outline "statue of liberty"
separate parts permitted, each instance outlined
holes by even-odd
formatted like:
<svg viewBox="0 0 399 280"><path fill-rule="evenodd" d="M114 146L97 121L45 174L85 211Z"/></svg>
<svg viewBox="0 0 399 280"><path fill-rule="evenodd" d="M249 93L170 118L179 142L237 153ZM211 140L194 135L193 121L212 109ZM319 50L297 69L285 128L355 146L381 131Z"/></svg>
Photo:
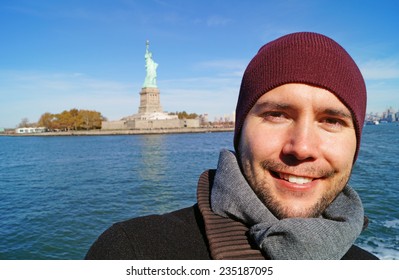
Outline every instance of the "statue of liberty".
<svg viewBox="0 0 399 280"><path fill-rule="evenodd" d="M143 86L143 88L149 87L152 88L157 88L156 81L157 73L156 75L156 70L158 66L158 65L152 58L152 54L149 50L149 42L147 39L146 44L146 51L145 56L146 66L146 75L145 80Z"/></svg>

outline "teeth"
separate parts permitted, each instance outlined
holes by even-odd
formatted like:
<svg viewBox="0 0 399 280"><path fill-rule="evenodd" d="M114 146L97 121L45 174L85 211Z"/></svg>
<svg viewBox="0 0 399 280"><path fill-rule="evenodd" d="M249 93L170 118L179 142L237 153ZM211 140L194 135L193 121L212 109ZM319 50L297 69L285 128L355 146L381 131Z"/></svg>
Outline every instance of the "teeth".
<svg viewBox="0 0 399 280"><path fill-rule="evenodd" d="M281 178L292 183L299 184L305 184L310 182L314 179L311 178L305 177L300 177L292 175L284 174L279 173L280 177Z"/></svg>

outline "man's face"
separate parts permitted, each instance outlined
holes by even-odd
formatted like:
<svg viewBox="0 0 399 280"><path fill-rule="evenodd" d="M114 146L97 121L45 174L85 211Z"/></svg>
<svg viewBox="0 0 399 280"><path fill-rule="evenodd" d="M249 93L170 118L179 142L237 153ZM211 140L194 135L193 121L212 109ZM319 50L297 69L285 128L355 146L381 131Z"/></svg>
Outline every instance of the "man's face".
<svg viewBox="0 0 399 280"><path fill-rule="evenodd" d="M286 84L270 91L259 99L247 115L242 129L238 153L244 174L251 187L262 201L278 218L299 217L318 217L342 190L349 179L356 149L356 136L351 114L344 104L333 94L327 90L303 84Z"/></svg>

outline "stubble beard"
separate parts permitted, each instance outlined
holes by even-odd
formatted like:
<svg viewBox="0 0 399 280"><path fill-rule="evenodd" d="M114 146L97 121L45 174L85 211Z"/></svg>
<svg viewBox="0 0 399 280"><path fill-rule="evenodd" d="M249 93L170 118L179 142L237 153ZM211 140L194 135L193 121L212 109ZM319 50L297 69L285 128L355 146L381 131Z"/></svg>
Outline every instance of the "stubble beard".
<svg viewBox="0 0 399 280"><path fill-rule="evenodd" d="M329 187L323 195L311 206L303 209L293 209L288 205L284 205L273 195L271 183L266 180L268 179L259 180L256 178L263 178L263 174L255 174L256 171L252 168L251 163L243 163L242 169L249 184L255 193L265 206L279 219L298 217L303 218L313 218L320 217L325 210L343 189L349 180L351 169L346 173L341 176L336 178L335 183ZM260 172L270 172L270 170L279 170L280 172L284 172L284 170L292 170L292 167L287 166L284 164L269 160L266 160L260 163ZM307 174L314 174L315 177L322 177L326 178L336 176L340 176L333 170L306 170ZM295 196L299 199L304 196L304 193L297 192L299 193L292 193L291 195Z"/></svg>

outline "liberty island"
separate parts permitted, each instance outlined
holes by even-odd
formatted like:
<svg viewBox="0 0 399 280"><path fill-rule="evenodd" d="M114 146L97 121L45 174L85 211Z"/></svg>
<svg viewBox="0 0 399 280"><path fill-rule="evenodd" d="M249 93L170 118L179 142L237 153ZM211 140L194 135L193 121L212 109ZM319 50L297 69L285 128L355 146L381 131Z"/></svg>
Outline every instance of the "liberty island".
<svg viewBox="0 0 399 280"><path fill-rule="evenodd" d="M141 89L139 93L140 101L137 113L124 117L119 120L99 120L99 128L91 129L49 129L49 127L20 127L10 132L0 131L0 135L25 136L32 136L36 135L45 136L72 136L85 135L89 136L104 135L125 135L148 134L163 134L186 133L219 132L233 131L235 115L230 118L213 122L215 123L208 122L208 114L202 115L194 119L184 116L179 116L177 114L170 114L164 111L161 105L160 96L160 90L157 85L157 69L159 65L154 61L152 52L150 50L150 45L147 39L144 58L145 62L146 75Z"/></svg>
<svg viewBox="0 0 399 280"><path fill-rule="evenodd" d="M138 113L125 117L118 121L102 121L102 130L141 130L166 129L199 128L200 127L200 123L199 119L179 119L177 115L171 115L163 111L160 100L160 91L156 83L158 63L154 61L152 53L149 49L149 42L147 39L146 44L146 51L144 56L145 60L146 75L140 94L140 105L138 111Z"/></svg>

